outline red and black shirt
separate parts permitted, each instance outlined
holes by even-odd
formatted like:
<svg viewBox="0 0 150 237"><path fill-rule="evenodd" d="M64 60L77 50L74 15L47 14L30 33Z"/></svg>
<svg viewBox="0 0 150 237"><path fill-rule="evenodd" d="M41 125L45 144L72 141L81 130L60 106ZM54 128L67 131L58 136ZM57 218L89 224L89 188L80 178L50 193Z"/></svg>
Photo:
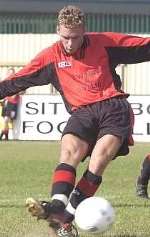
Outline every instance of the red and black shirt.
<svg viewBox="0 0 150 237"><path fill-rule="evenodd" d="M112 97L121 96L129 96L120 89L120 82L119 77L116 73L115 69L118 64L130 64L144 62L150 60L150 38L145 38L131 35L109 32L102 33L85 33L84 40L82 47L73 55L68 55L64 50L60 41L56 42L50 47L45 49L40 53L27 65L17 73L7 80L0 82L0 99L17 93L30 87L51 84L59 91L64 100L66 106L69 112L81 106L108 99Z"/></svg>

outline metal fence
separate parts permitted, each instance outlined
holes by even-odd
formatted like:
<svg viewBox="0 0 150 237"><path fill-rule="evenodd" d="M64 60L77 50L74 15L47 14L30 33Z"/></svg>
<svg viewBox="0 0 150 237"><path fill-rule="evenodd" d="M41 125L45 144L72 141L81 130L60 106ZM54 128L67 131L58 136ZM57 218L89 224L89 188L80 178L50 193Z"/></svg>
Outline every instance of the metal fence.
<svg viewBox="0 0 150 237"><path fill-rule="evenodd" d="M87 27L87 31L113 31L117 32L136 33L150 33L150 15L128 14L118 14L88 13L86 16ZM49 33L55 33L56 29L56 23L57 13L46 14L48 13L43 14L39 14L35 13L34 14L28 13L29 14L21 13L0 13L0 33L2 34L31 33L41 34L42 33L46 34Z"/></svg>

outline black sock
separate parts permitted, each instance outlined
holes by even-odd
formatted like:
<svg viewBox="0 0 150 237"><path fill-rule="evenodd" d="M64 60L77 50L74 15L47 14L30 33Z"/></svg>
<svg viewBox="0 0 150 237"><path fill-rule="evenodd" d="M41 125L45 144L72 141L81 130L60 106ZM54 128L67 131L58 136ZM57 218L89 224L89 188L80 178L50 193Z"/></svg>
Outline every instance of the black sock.
<svg viewBox="0 0 150 237"><path fill-rule="evenodd" d="M102 181L102 177L94 174L88 170L86 170L86 171L83 175L79 182L77 184L71 195L69 204L65 210L64 215L64 223L71 222L74 218L74 214L75 210L80 203L82 201L85 199L94 195Z"/></svg>
<svg viewBox="0 0 150 237"><path fill-rule="evenodd" d="M76 172L75 168L70 165L63 163L61 163L56 167L53 178L52 190L51 191L52 203L53 211L56 213L58 209L58 212L62 212L65 208L68 203L68 201L70 194L72 191L74 187L76 176Z"/></svg>
<svg viewBox="0 0 150 237"><path fill-rule="evenodd" d="M143 185L148 185L148 184L150 177L150 155L147 155L142 164L141 173L141 174L138 179L139 179L139 183L141 183Z"/></svg>

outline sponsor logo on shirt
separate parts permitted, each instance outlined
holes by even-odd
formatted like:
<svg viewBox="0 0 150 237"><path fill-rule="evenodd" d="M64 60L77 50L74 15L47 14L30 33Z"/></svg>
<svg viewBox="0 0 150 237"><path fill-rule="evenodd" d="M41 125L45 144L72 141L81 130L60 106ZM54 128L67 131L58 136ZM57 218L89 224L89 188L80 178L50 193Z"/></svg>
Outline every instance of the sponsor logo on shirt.
<svg viewBox="0 0 150 237"><path fill-rule="evenodd" d="M58 63L58 68L60 68L71 67L71 63L67 61L62 61Z"/></svg>

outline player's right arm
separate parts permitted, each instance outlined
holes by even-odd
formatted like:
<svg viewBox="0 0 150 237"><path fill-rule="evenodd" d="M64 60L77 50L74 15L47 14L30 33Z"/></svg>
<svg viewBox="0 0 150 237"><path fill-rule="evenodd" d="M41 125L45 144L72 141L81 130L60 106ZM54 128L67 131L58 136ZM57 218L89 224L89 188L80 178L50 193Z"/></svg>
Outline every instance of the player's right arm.
<svg viewBox="0 0 150 237"><path fill-rule="evenodd" d="M28 64L22 69L18 72L11 76L7 79L1 82L0 83L0 99L2 99L6 97L6 96L10 96L18 93L27 89L31 87L38 86L46 85L50 83L53 77L54 68L50 54L48 58L48 56L50 48L48 48L44 50L39 54Z"/></svg>

